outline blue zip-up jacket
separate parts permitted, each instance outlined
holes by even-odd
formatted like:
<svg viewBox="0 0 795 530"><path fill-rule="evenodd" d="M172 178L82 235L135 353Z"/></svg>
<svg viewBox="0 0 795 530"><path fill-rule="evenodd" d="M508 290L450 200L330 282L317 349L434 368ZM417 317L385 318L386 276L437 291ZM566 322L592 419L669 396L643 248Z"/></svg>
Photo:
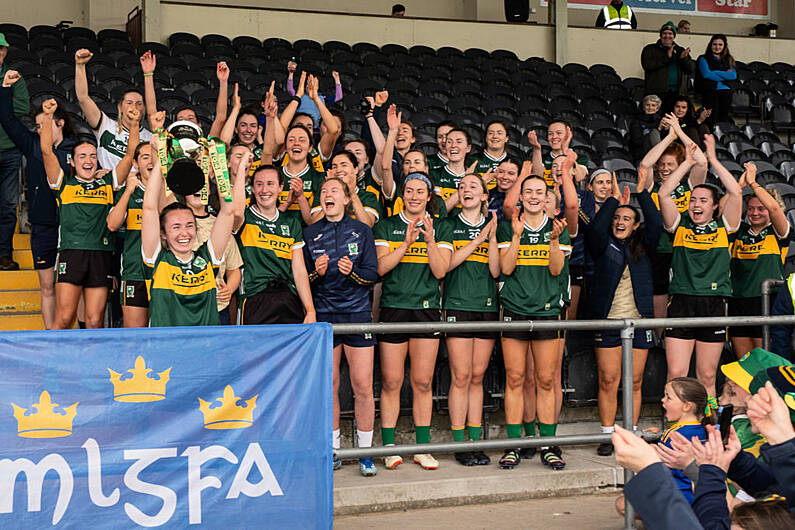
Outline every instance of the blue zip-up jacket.
<svg viewBox="0 0 795 530"><path fill-rule="evenodd" d="M49 187L43 161L38 134L30 131L17 117L14 113L12 99L13 92L11 87L0 87L0 124L6 132L8 136L26 158L27 162L25 174L27 183L26 196L29 211L28 213L31 224L54 226L59 224L58 212L55 198ZM72 171L69 161L72 149L76 142L75 138L64 138L60 144L54 148L54 152L64 172Z"/></svg>
<svg viewBox="0 0 795 530"><path fill-rule="evenodd" d="M636 261L631 258L630 249L628 245L614 237L612 233L612 218L620 203L614 198L609 196L590 224L586 234L586 247L594 262L594 279L591 283L589 298L591 304L589 318L604 319L609 314L615 292L626 265L629 265L636 307L643 318L653 318L652 270L650 258L653 254L662 231L662 219L648 191L644 190L638 196L644 219L643 243L645 248L645 254Z"/></svg>
<svg viewBox="0 0 795 530"><path fill-rule="evenodd" d="M304 229L304 255L312 290L315 309L318 313L350 313L371 311L370 290L377 278L377 257L372 231L369 226L346 215L340 221L332 222L324 218ZM347 277L338 270L338 262L345 255L354 263L352 271ZM325 274L321 276L316 271L314 263L323 253L329 256L328 266Z"/></svg>
<svg viewBox="0 0 795 530"><path fill-rule="evenodd" d="M697 61L697 74L696 79L697 91L702 93L709 90L730 90L730 87L723 82L730 81L736 80L737 76L736 71L733 66L725 66L720 63L717 58L713 56L709 58L703 54Z"/></svg>

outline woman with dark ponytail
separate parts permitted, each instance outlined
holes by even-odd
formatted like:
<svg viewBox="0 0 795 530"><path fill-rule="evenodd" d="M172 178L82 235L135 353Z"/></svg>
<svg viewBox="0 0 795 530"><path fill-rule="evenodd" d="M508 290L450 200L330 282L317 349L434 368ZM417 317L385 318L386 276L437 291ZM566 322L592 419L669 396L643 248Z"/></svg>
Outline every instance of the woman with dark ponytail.
<svg viewBox="0 0 795 530"><path fill-rule="evenodd" d="M710 123L730 121L729 112L731 101L731 87L724 82L738 79L734 66L735 62L729 50L726 36L722 34L715 34L711 38L703 55L698 57L695 81L695 89L701 96L704 107L711 110Z"/></svg>

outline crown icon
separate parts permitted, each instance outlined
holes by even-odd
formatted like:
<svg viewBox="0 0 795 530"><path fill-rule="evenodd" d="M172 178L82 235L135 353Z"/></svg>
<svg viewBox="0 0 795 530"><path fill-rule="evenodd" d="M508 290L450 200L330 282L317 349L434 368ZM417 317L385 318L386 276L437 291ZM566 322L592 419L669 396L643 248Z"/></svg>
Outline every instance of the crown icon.
<svg viewBox="0 0 795 530"><path fill-rule="evenodd" d="M68 407L62 408L63 413L53 410L60 405L52 402L50 394L46 390L41 393L39 403L33 404L31 408L35 408L37 412L26 415L27 410L11 402L14 412L13 414L18 423L18 436L28 438L52 438L68 436L72 434L72 423L76 414L77 402Z"/></svg>
<svg viewBox="0 0 795 530"><path fill-rule="evenodd" d="M164 371L157 374L158 378L156 379L148 375L152 370L146 367L145 361L141 355L135 359L134 368L126 370L131 376L124 379L122 375L109 368L110 379L114 387L114 399L121 402L136 403L156 401L164 399L166 394L166 385L170 378L170 367Z"/></svg>
<svg viewBox="0 0 795 530"><path fill-rule="evenodd" d="M256 406L257 395L244 402L241 397L236 397L231 386L227 385L224 390L223 397L217 398L213 402L208 402L198 397L200 405L200 409L203 413L205 418L204 425L206 429L236 429L250 427L253 423L253 412ZM242 401L244 405L237 405L238 401Z"/></svg>

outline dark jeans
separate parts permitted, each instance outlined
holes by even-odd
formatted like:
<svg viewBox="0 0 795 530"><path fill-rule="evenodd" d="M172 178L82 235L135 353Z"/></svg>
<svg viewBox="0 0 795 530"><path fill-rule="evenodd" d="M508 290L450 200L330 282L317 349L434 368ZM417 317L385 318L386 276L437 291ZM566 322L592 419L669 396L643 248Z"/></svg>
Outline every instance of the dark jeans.
<svg viewBox="0 0 795 530"><path fill-rule="evenodd" d="M702 94L702 102L705 108L712 109L712 113L706 122L711 126L719 122L729 122L731 119L729 114L731 106L731 90L715 90Z"/></svg>
<svg viewBox="0 0 795 530"><path fill-rule="evenodd" d="M12 242L17 220L17 207L19 200L19 170L21 166L22 158L21 152L15 148L0 152L0 257L11 257L13 249Z"/></svg>

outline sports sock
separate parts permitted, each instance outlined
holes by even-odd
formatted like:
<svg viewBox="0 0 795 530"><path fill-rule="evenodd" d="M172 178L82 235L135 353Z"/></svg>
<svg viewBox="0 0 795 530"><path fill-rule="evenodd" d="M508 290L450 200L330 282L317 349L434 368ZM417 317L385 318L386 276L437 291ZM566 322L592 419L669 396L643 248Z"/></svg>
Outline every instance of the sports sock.
<svg viewBox="0 0 795 530"><path fill-rule="evenodd" d="M633 428L633 432L638 430L638 426L636 425L634 425Z"/></svg>
<svg viewBox="0 0 795 530"><path fill-rule="evenodd" d="M469 424L468 429L469 439L475 441L482 439L483 428L480 424L476 425Z"/></svg>
<svg viewBox="0 0 795 530"><path fill-rule="evenodd" d="M539 432L539 436L544 437L548 437L555 436L556 432L557 423L547 424L539 422L538 424Z"/></svg>
<svg viewBox="0 0 795 530"><path fill-rule="evenodd" d="M614 426L606 426L602 425L601 428L601 432L606 434L615 432L614 431Z"/></svg>
<svg viewBox="0 0 795 530"><path fill-rule="evenodd" d="M536 434L536 423L535 421L532 421L528 422L523 422L524 432L525 432L525 436L530 437L534 437Z"/></svg>
<svg viewBox="0 0 795 530"><path fill-rule="evenodd" d="M462 427L451 426L453 440L457 442L461 442L466 441L466 432L465 427L461 426Z"/></svg>
<svg viewBox="0 0 795 530"><path fill-rule="evenodd" d="M340 448L340 444L341 434L340 429L334 429L332 435L332 446L335 450Z"/></svg>
<svg viewBox="0 0 795 530"><path fill-rule="evenodd" d="M84 321L77 320L79 321L77 321L79 329L86 329L86 325Z"/></svg>
<svg viewBox="0 0 795 530"><path fill-rule="evenodd" d="M507 438L521 438L522 434L522 424L506 424Z"/></svg>
<svg viewBox="0 0 795 530"><path fill-rule="evenodd" d="M382 441L383 445L395 445L395 427L390 428L386 428L382 427L381 431L382 435Z"/></svg>
<svg viewBox="0 0 795 530"><path fill-rule="evenodd" d="M368 431L364 431L357 429L356 434L357 432L357 443L358 447L372 447L373 430Z"/></svg>
<svg viewBox="0 0 795 530"><path fill-rule="evenodd" d="M430 430L430 426L415 426L415 438L417 444L425 444L430 443L431 439Z"/></svg>

